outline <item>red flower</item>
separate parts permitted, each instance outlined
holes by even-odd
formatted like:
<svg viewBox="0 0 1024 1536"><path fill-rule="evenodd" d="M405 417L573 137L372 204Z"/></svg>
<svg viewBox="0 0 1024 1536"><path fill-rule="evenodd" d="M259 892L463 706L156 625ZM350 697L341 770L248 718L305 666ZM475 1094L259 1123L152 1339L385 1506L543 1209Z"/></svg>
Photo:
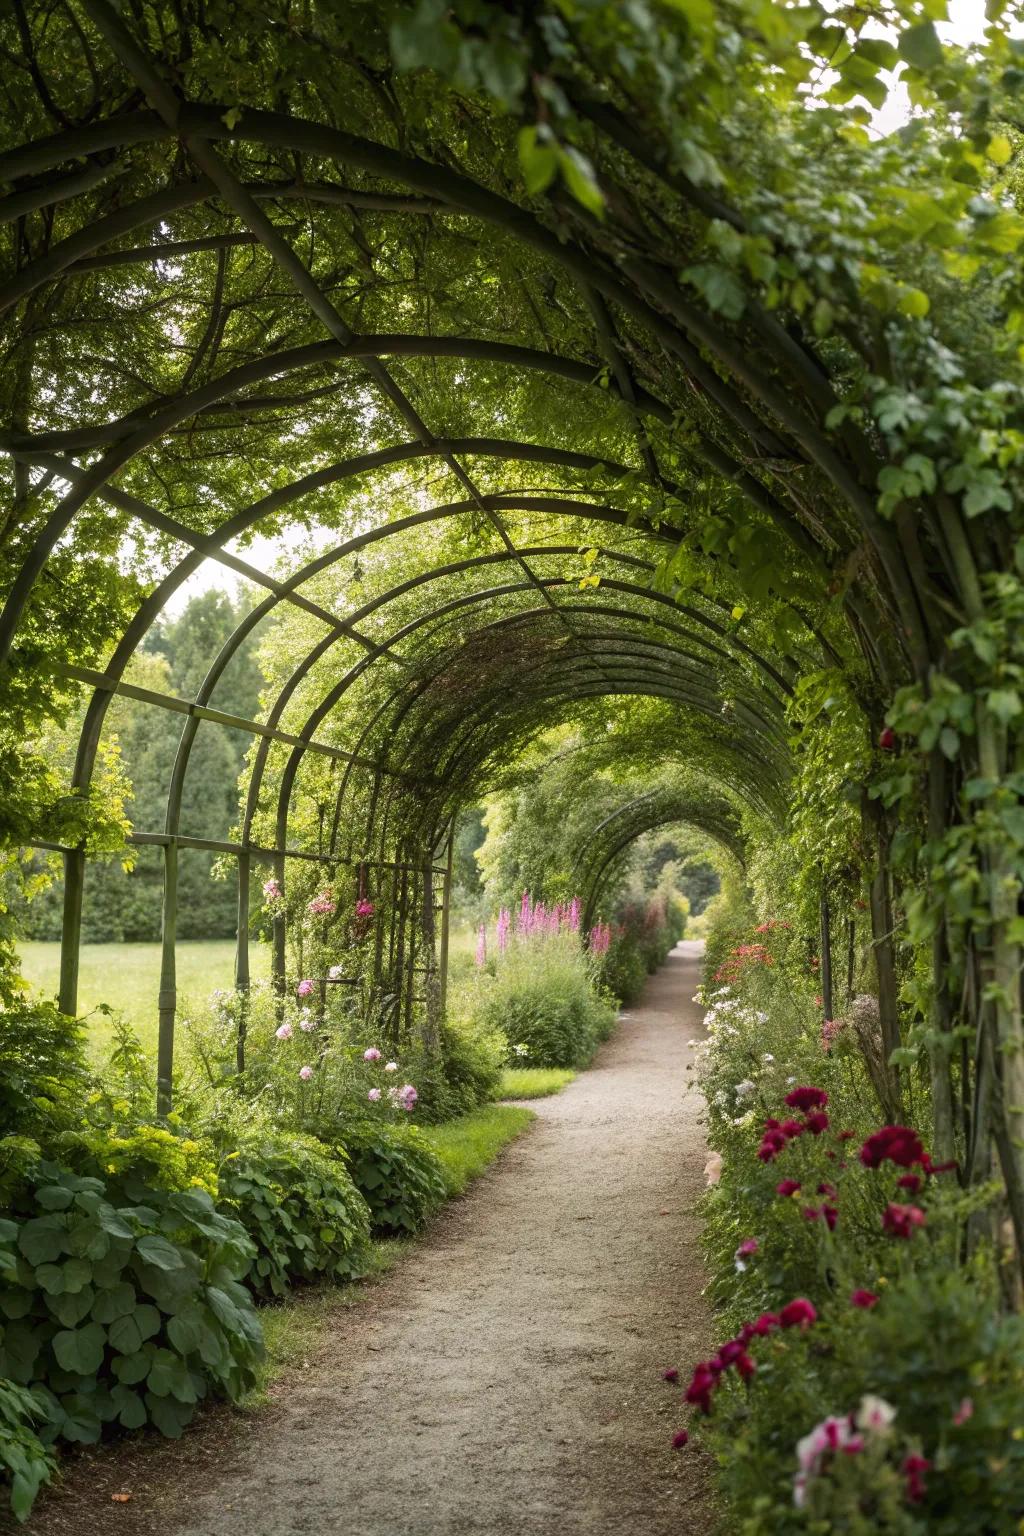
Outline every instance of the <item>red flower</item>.
<svg viewBox="0 0 1024 1536"><path fill-rule="evenodd" d="M762 1139L757 1152L757 1157L763 1162L770 1162L786 1145L786 1139L781 1131L767 1131Z"/></svg>
<svg viewBox="0 0 1024 1536"><path fill-rule="evenodd" d="M710 1363L699 1363L695 1368L691 1381L684 1395L687 1402L695 1406L703 1413L711 1414L711 1395L717 1383L717 1372L713 1371Z"/></svg>
<svg viewBox="0 0 1024 1536"><path fill-rule="evenodd" d="M934 1164L926 1154L922 1161L926 1172L930 1175L937 1175L952 1171L958 1168L958 1163L955 1159L939 1164Z"/></svg>
<svg viewBox="0 0 1024 1536"><path fill-rule="evenodd" d="M805 1130L811 1134L816 1136L820 1135L829 1128L830 1122L828 1115L822 1111L814 1111L805 1117Z"/></svg>
<svg viewBox="0 0 1024 1536"><path fill-rule="evenodd" d="M909 1239L914 1228L925 1225L925 1212L916 1206L893 1203L888 1203L882 1218L882 1230L888 1235L904 1240Z"/></svg>
<svg viewBox="0 0 1024 1536"><path fill-rule="evenodd" d="M826 1182L823 1182L818 1185L816 1193L829 1197L835 1197L837 1192L834 1186Z"/></svg>
<svg viewBox="0 0 1024 1536"><path fill-rule="evenodd" d="M777 1130L781 1129L781 1123L779 1120L772 1118L767 1118L764 1122L764 1130L767 1131Z"/></svg>
<svg viewBox="0 0 1024 1536"><path fill-rule="evenodd" d="M813 1086L801 1086L793 1089L786 1097L784 1102L789 1106L805 1113L809 1110L817 1108L824 1108L828 1102L828 1095L825 1091Z"/></svg>
<svg viewBox="0 0 1024 1536"><path fill-rule="evenodd" d="M798 1327L803 1331L817 1321L817 1311L811 1302L805 1298L796 1298L784 1306L779 1315L779 1321L782 1328Z"/></svg>
<svg viewBox="0 0 1024 1536"><path fill-rule="evenodd" d="M803 1209L802 1214L806 1220L813 1221L819 1218L820 1212L817 1207L807 1207Z"/></svg>
<svg viewBox="0 0 1024 1536"><path fill-rule="evenodd" d="M910 1503L922 1503L926 1491L923 1474L930 1470L931 1464L928 1459L918 1455L912 1454L905 1457L901 1467L906 1479L906 1497Z"/></svg>
<svg viewBox="0 0 1024 1536"><path fill-rule="evenodd" d="M855 1307L866 1310L872 1309L878 1302L879 1298L876 1294L864 1289L857 1289L852 1294L850 1298L851 1304Z"/></svg>
<svg viewBox="0 0 1024 1536"><path fill-rule="evenodd" d="M920 1189L922 1181L920 1175L909 1173L901 1176L897 1181L897 1187L907 1189L912 1193L916 1193Z"/></svg>
<svg viewBox="0 0 1024 1536"><path fill-rule="evenodd" d="M663 1379L668 1382L673 1383L677 1381L679 1376L678 1368L671 1367L664 1370L662 1374Z"/></svg>
<svg viewBox="0 0 1024 1536"><path fill-rule="evenodd" d="M803 1134L805 1127L803 1122L791 1118L783 1122L780 1127L782 1134L788 1139L794 1139Z"/></svg>
<svg viewBox="0 0 1024 1536"><path fill-rule="evenodd" d="M672 1448L677 1450L685 1447L688 1443L689 1439L689 1435L687 1430L681 1429L674 1434L672 1438Z"/></svg>
<svg viewBox="0 0 1024 1536"><path fill-rule="evenodd" d="M894 751L896 744L896 734L893 728L887 725L882 730L879 735L878 742L879 748L884 751Z"/></svg>
<svg viewBox="0 0 1024 1536"><path fill-rule="evenodd" d="M744 1352L744 1345L742 1339L734 1338L721 1346L716 1357L718 1363L723 1371L736 1363Z"/></svg>
<svg viewBox="0 0 1024 1536"><path fill-rule="evenodd" d="M754 1375L757 1369L756 1362L745 1352L738 1357L736 1364L737 1372L743 1381L747 1381Z"/></svg>
<svg viewBox="0 0 1024 1536"><path fill-rule="evenodd" d="M913 1128L902 1126L886 1126L867 1138L860 1151L860 1160L865 1167L876 1168L887 1160L902 1168L909 1168L916 1164L926 1164L927 1157L918 1134Z"/></svg>
<svg viewBox="0 0 1024 1536"><path fill-rule="evenodd" d="M776 1187L776 1193L783 1198L787 1198L798 1192L801 1188L800 1182L792 1179L783 1179Z"/></svg>
<svg viewBox="0 0 1024 1536"><path fill-rule="evenodd" d="M838 1215L837 1207L824 1203L820 1208L814 1207L804 1208L803 1215L808 1220L814 1220L823 1219L826 1223L830 1230L834 1230Z"/></svg>
<svg viewBox="0 0 1024 1536"><path fill-rule="evenodd" d="M753 1324L748 1325L752 1330L752 1336L765 1336L781 1325L779 1315L765 1312L760 1315Z"/></svg>

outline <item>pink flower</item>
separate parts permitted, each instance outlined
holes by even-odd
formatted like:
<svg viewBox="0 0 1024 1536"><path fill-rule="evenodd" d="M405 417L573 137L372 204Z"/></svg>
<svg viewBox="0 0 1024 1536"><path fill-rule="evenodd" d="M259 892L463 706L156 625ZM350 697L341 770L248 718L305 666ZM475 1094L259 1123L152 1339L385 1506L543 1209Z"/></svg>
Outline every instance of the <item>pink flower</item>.
<svg viewBox="0 0 1024 1536"><path fill-rule="evenodd" d="M749 1257L756 1253L759 1249L759 1243L757 1239L753 1238L748 1238L740 1243L736 1251L736 1257Z"/></svg>
<svg viewBox="0 0 1024 1536"><path fill-rule="evenodd" d="M511 914L507 908L502 907L499 912L496 927L496 935L499 953L505 953L508 945L511 928Z"/></svg>
<svg viewBox="0 0 1024 1536"><path fill-rule="evenodd" d="M817 1321L817 1311L811 1302L805 1298L796 1298L784 1306L779 1315L779 1321L782 1328L799 1327L803 1332Z"/></svg>
<svg viewBox="0 0 1024 1536"><path fill-rule="evenodd" d="M311 1079L313 1075L313 1068L305 1064L300 1070L298 1075L303 1081L307 1081Z"/></svg>
<svg viewBox="0 0 1024 1536"><path fill-rule="evenodd" d="M487 955L486 927L482 922L479 926L475 958L475 963L478 968L482 968L486 965Z"/></svg>
<svg viewBox="0 0 1024 1536"><path fill-rule="evenodd" d="M293 1036L293 1027L289 1022L284 1022L275 1032L277 1038L281 1040L290 1040Z"/></svg>
<svg viewBox="0 0 1024 1536"><path fill-rule="evenodd" d="M791 1090L786 1096L784 1102L790 1107L805 1113L810 1110L817 1108L824 1108L828 1103L828 1094L819 1088L811 1086L801 1086Z"/></svg>
<svg viewBox="0 0 1024 1536"><path fill-rule="evenodd" d="M882 1231L888 1235L903 1240L909 1239L914 1229L924 1225L926 1220L924 1211L914 1205L904 1205L892 1202L886 1207L882 1220Z"/></svg>
<svg viewBox="0 0 1024 1536"><path fill-rule="evenodd" d="M279 899L282 893L279 883L276 879L271 878L264 883L262 888L265 899L269 902Z"/></svg>
<svg viewBox="0 0 1024 1536"><path fill-rule="evenodd" d="M311 995L314 990L314 984L312 980L308 979L302 979L298 984L296 989L298 997L303 997Z"/></svg>
<svg viewBox="0 0 1024 1536"><path fill-rule="evenodd" d="M405 1084L402 1088L398 1090L398 1103L403 1110L410 1112L413 1110L418 1099L418 1093L414 1086L410 1084Z"/></svg>
<svg viewBox="0 0 1024 1536"><path fill-rule="evenodd" d="M679 1375L678 1367L671 1367L666 1369L662 1372L662 1376L665 1381L672 1383L677 1382Z"/></svg>
<svg viewBox="0 0 1024 1536"><path fill-rule="evenodd" d="M336 901L329 891L322 891L308 903L308 911L314 915L332 915L336 909Z"/></svg>
<svg viewBox="0 0 1024 1536"><path fill-rule="evenodd" d="M801 1187L800 1182L793 1179L783 1179L776 1187L776 1193L781 1197L788 1198L800 1191Z"/></svg>
<svg viewBox="0 0 1024 1536"><path fill-rule="evenodd" d="M973 1416L974 1410L973 1400L969 1397L964 1397L953 1415L952 1421L955 1427L959 1427L965 1423Z"/></svg>
<svg viewBox="0 0 1024 1536"><path fill-rule="evenodd" d="M367 918L372 916L375 910L373 902L361 897L356 903L355 908L356 917Z"/></svg>
<svg viewBox="0 0 1024 1536"><path fill-rule="evenodd" d="M688 1443L689 1439L689 1435L687 1430L681 1429L674 1434L672 1438L672 1448L677 1450L685 1447Z"/></svg>
<svg viewBox="0 0 1024 1536"><path fill-rule="evenodd" d="M854 1307L866 1310L872 1309L878 1302L879 1298L876 1294L864 1289L857 1289L851 1294L850 1301Z"/></svg>
<svg viewBox="0 0 1024 1536"><path fill-rule="evenodd" d="M374 1047L369 1047L363 1054L364 1061L374 1063L381 1060L382 1054L378 1048Z"/></svg>
<svg viewBox="0 0 1024 1536"><path fill-rule="evenodd" d="M368 1100L372 1102L378 1102L381 1098L382 1094L380 1088L372 1088L367 1095Z"/></svg>
<svg viewBox="0 0 1024 1536"><path fill-rule="evenodd" d="M304 1010L299 1021L299 1028L304 1032L311 1032L315 1030L317 1026L317 1021L310 1016L308 1010Z"/></svg>

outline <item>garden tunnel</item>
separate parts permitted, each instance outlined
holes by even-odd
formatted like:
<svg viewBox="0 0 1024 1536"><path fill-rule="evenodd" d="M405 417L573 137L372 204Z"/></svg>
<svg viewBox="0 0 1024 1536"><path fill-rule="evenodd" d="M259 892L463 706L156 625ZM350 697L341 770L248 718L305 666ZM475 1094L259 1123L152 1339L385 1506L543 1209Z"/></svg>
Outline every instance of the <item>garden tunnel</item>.
<svg viewBox="0 0 1024 1536"><path fill-rule="evenodd" d="M957 498L976 469L954 463L949 491L904 477L905 443L870 402L891 368L916 369L930 250L902 270L918 232L872 230L873 287L797 241L806 209L783 216L764 189L782 168L762 162L754 102L741 168L712 174L714 123L694 118L692 141L665 130L680 101L730 100L728 49L665 54L660 21L642 46L643 70L680 68L667 110L638 94L615 37L579 18L484 5L463 39L467 57L516 61L511 86L497 63L470 85L451 62L433 61L420 5L266 5L258 32L211 0L54 0L0 20L11 71L0 160L5 346L0 443L10 509L1 526L4 840L61 853L65 872L60 1005L74 1012L87 861L124 847L106 727L113 698L183 716L163 827L132 827L128 843L159 848L165 868L159 1088L167 1106L175 1020L176 872L191 848L218 851L238 877L238 987L247 988L252 872L268 868L284 893L309 893L321 879L374 898L373 987L396 1032L441 1003L453 823L553 723L607 729L607 701L650 701L649 787L587 841L582 867L592 902L666 765L687 763L706 786L689 813L728 844L737 835L718 798L775 822L785 813L794 733L808 720L827 733L836 697L855 724L860 838L832 876L848 897L867 889L885 1045L900 1045L891 852L896 819L865 786L884 713L902 686L928 691L990 599L986 574L1010 567L1009 534L979 488L966 511ZM951 1030L961 1011L1005 1044L1022 1038L1015 895L994 880L988 917L962 930L937 883L931 1071L938 1150L949 1152L957 1116L978 1178L990 1149L987 1082L1024 1072L1016 1047L963 1063L954 1105ZM169 697L135 680L135 659L162 611L209 560L230 570L254 605L190 697ZM192 834L180 815L197 739L226 730L252 740L237 833L214 844ZM930 847L961 822L960 766L926 744L918 766ZM255 636L270 664L265 707L251 720L220 706L240 646ZM986 715L977 731L948 728L990 785L1014 762L1011 736ZM1000 1148L1024 1247L1024 1139L1013 1132ZM860 249L864 218L838 195L823 227ZM46 726L82 714L73 762L46 755ZM285 908L274 915L274 978L289 984ZM268 573L248 548L265 537L287 545L288 559ZM979 393L963 412L965 443L985 445ZM814 151L793 134L793 186ZM800 134L829 130L827 114L803 113ZM956 944L969 957L966 980L945 963ZM881 176L867 149L856 175ZM949 356L975 321L945 338ZM984 348L962 374L981 378ZM920 366L922 396L938 372Z"/></svg>
<svg viewBox="0 0 1024 1536"><path fill-rule="evenodd" d="M785 708L795 673L732 619L726 599L693 591L678 597L655 577L679 535L641 505L688 494L674 479L689 458L661 444L695 379L713 396L723 387L678 333L668 348L689 367L660 394L640 383L602 285L540 222L453 173L304 117L183 102L141 39L103 0L88 0L67 15L130 107L35 138L0 155L0 174L13 190L0 208L16 248L0 294L21 348L24 377L0 442L12 466L19 552L0 625L0 648L12 671L28 666L83 710L70 787L75 798L90 796L112 697L184 717L163 827L134 827L128 842L161 849L164 865L159 1067L161 1106L169 1105L176 1007L175 954L178 861L188 849L208 848L234 861L238 892L237 987L248 988L252 869L269 864L283 893L302 869L378 906L372 953L376 996L395 1037L425 1008L443 1006L453 822L526 740L591 701L624 696L661 700L705 735L724 781L759 805L770 803L787 775ZM334 274L317 273L325 251L353 253L368 269L393 267L427 228L431 237L378 316L414 315L423 287L443 309L450 252L485 232L497 287L526 288L528 316L555 295L576 330L570 355L538 320L507 341L475 314L476 334L356 332ZM131 659L176 591L210 559L262 596L216 656L194 698L172 698L131 683ZM182 791L199 731L245 731L253 743L236 840L197 839L181 821ZM248 635L271 630L287 611L305 635L257 721L217 709L218 686ZM153 572L113 623L96 625L93 666L62 658L73 635L79 657L91 649L85 616L58 596L69 549L89 582L138 554ZM75 1013L88 843L51 833L31 840L64 856L61 1007ZM250 531L345 527L349 530L282 575L261 571L237 549ZM173 387L148 390L126 354L150 307L174 311L163 333L183 354ZM699 452L799 544L808 538L757 479L707 436ZM591 909L620 834L635 838L653 811L646 802L596 830L585 873ZM735 841L734 815L713 795L702 807L657 801L661 821L686 814ZM77 363L91 383L68 424L68 369L84 332L101 348ZM274 917L274 980L288 983L285 903ZM248 307L276 339L236 346L232 332ZM53 389L33 385L53 344L69 350ZM126 342L98 341L108 305L120 310ZM206 500L181 494L187 474L216 481ZM744 416L764 451L775 451L774 434ZM354 580L362 601L338 600Z"/></svg>

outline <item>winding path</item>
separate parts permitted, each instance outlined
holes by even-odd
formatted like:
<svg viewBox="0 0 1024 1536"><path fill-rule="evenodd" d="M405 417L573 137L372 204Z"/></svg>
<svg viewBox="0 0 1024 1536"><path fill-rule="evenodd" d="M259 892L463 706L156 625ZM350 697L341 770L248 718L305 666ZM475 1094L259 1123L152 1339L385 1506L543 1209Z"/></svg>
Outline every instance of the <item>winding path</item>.
<svg viewBox="0 0 1024 1536"><path fill-rule="evenodd" d="M202 1478L187 1477L160 1514L166 1536L469 1536L699 1536L712 1529L708 1468L697 1454L670 1450L680 1395L659 1379L668 1362L685 1367L708 1350L708 1326L694 1205L703 1187L704 1152L697 1095L687 1092L688 1040L700 1033L700 1011L691 1001L698 977L698 945L682 943L587 1071L559 1096L533 1103L539 1120L462 1199L448 1208L422 1243L361 1304L338 1315L336 1330L322 1356L289 1383L251 1432L206 1457Z"/></svg>

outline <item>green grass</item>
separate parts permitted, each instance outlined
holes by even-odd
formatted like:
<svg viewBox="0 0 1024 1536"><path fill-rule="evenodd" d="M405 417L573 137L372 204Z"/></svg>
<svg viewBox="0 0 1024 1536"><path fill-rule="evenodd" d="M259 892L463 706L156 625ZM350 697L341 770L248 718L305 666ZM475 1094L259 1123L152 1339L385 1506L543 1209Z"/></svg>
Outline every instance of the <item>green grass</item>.
<svg viewBox="0 0 1024 1536"><path fill-rule="evenodd" d="M80 953L79 1012L88 1016L89 1038L96 1055L102 1055L111 1037L109 1022L104 1015L91 1013L102 1002L123 1013L135 1029L146 1050L155 1056L157 1029L157 998L159 986L160 946L155 943L109 944L84 944ZM233 986L235 944L232 940L184 941L177 945L177 984L180 1004L203 1004L212 990ZM25 942L19 946L24 976L33 987L50 996L57 994L60 945L54 942ZM270 975L270 946L252 944L249 960L254 980Z"/></svg>
<svg viewBox="0 0 1024 1536"><path fill-rule="evenodd" d="M462 1193L471 1180L483 1172L507 1143L523 1132L535 1116L531 1110L505 1105L489 1105L441 1125L424 1127L423 1133L441 1159L449 1195Z"/></svg>
<svg viewBox="0 0 1024 1536"><path fill-rule="evenodd" d="M572 1069L552 1068L505 1069L496 1096L500 1099L527 1099L544 1097L559 1093L577 1075Z"/></svg>

